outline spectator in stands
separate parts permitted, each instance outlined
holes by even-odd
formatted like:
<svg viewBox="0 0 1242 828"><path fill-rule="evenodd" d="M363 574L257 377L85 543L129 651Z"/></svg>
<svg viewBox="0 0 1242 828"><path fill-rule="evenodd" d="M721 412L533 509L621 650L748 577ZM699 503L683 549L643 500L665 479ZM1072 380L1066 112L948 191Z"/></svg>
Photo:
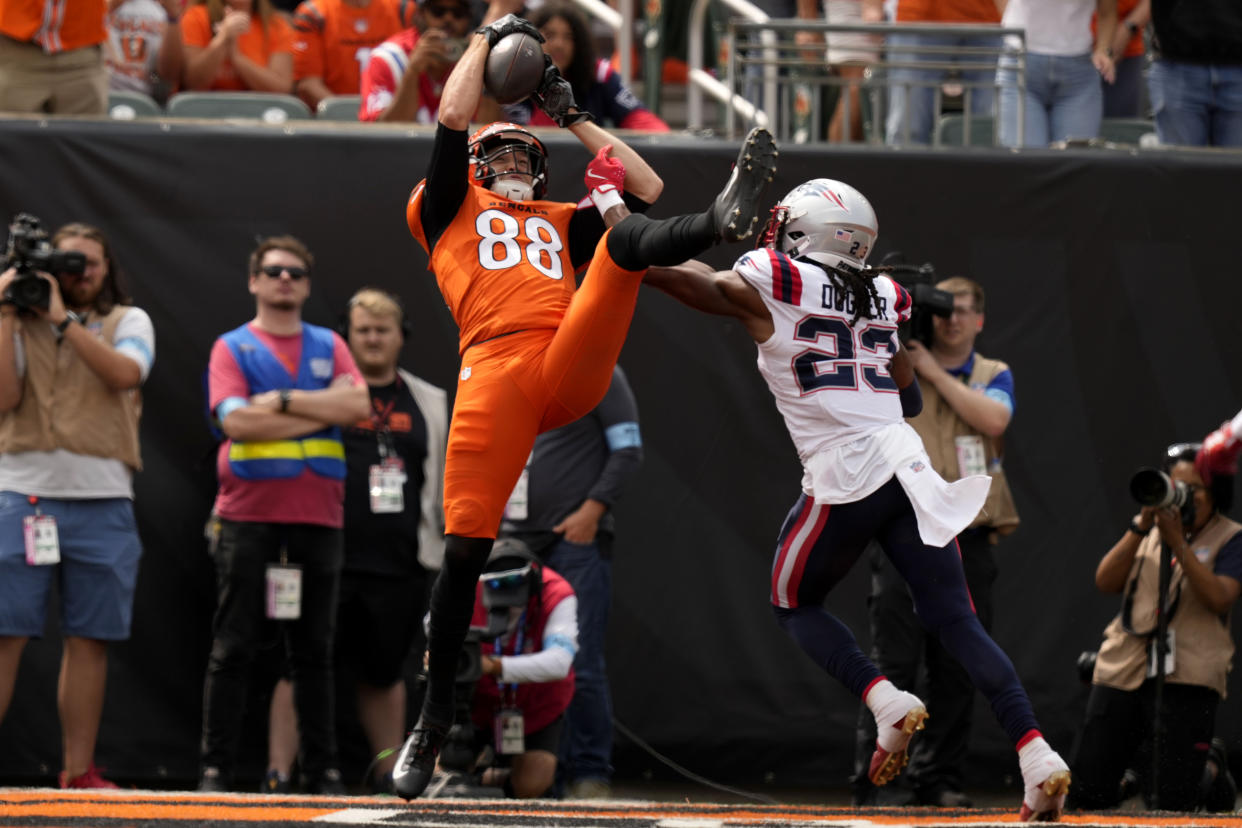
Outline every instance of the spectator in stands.
<svg viewBox="0 0 1242 828"><path fill-rule="evenodd" d="M107 39L105 0L27 0L0 3L0 112L103 115L107 108L108 73L99 47Z"/></svg>
<svg viewBox="0 0 1242 828"><path fill-rule="evenodd" d="M494 618L502 632L482 642L482 675L475 688L471 711L479 747L493 743L497 761L482 773L483 785L503 788L508 796L527 799L544 795L555 781L557 754L565 713L574 692L573 662L578 648L577 599L569 583L550 568L540 563L519 540L499 539L480 574L471 626L486 629Z"/></svg>
<svg viewBox="0 0 1242 828"><path fill-rule="evenodd" d="M611 508L643 462L636 400L622 369L617 366L603 400L590 412L576 421L538 436L526 467L505 510L502 533L521 538L539 559L562 575L573 588L578 602L579 649L575 662L574 698L567 712L559 753L562 784L571 799L606 798L611 794L612 706L604 650L611 599L613 538L616 524Z"/></svg>
<svg viewBox="0 0 1242 828"><path fill-rule="evenodd" d="M249 289L256 301L255 319L217 338L208 365L209 408L225 437L218 453L219 488L210 525L210 549L217 571L218 602L213 623L213 644L206 673L199 790L226 791L231 783L251 665L264 642L285 637L295 685L304 772L314 793L344 793L336 752L332 647L343 550L345 455L339 428L370 416L366 386L345 342L332 331L302 322L301 309L308 296L313 258L303 243L289 235L264 239L249 257Z"/></svg>
<svg viewBox="0 0 1242 828"><path fill-rule="evenodd" d="M398 358L410 324L395 296L374 288L363 288L351 298L339 326L369 387L371 414L343 431L346 456L345 505L345 555L338 612L335 658L338 673L355 684L359 720L375 757L371 785L379 792L390 792L390 772L396 753L380 758L384 750L401 746L405 732L407 696L402 670L424 614L428 572L439 570L443 557L443 470L448 418L446 392L399 367ZM263 790L282 794L290 789L290 767L296 752L296 720L288 690L282 687L274 697L269 733L269 768Z"/></svg>
<svg viewBox="0 0 1242 828"><path fill-rule="evenodd" d="M1200 146L1242 147L1242 6L1235 0L1198 0L1194 4L1169 0L1151 0L1156 58L1149 74L1149 90L1157 133L1161 143Z"/></svg>
<svg viewBox="0 0 1242 828"><path fill-rule="evenodd" d="M1022 46L1018 38L1009 38L996 75L1000 90L999 136L1002 146L1046 147L1053 142L1098 137L1103 109L1103 95L1099 78L1110 84L1116 79L1112 44L1117 26L1116 0L1066 0L1052 4L1038 0L1009 0L1002 19L1003 27L1025 29L1025 92L1019 91L1016 66L1018 58L1007 53ZM1093 43L1091 13L1096 10L1097 30ZM1019 134L1019 108L1024 112L1024 127Z"/></svg>
<svg viewBox="0 0 1242 828"><path fill-rule="evenodd" d="M0 720L12 697L22 651L29 638L41 636L54 582L60 594L64 648L56 697L63 741L62 788L116 788L96 770L93 760L105 693L108 642L129 638L135 585L142 551L133 513L132 475L141 467L138 426L141 407L139 387L148 376L154 357L154 333L147 313L131 305L118 283L118 269L108 242L99 230L82 223L61 227L52 238L54 247L86 256L82 274L32 274L48 292L47 304L16 303L10 298L17 272L9 267L0 279L0 434ZM16 296L31 297L24 288Z"/></svg>
<svg viewBox="0 0 1242 828"><path fill-rule="evenodd" d="M287 94L291 92L293 81L293 32L285 19L274 11L269 0L193 0L181 20L186 62L184 85L187 90L253 91Z"/></svg>
<svg viewBox="0 0 1242 828"><path fill-rule="evenodd" d="M294 13L294 74L297 93L314 112L320 100L332 95L360 95L362 69L367 65L372 50L388 38L401 32L408 23L400 18L405 5L401 0L304 0Z"/></svg>
<svg viewBox="0 0 1242 828"><path fill-rule="evenodd" d="M572 87L575 100L580 108L591 113L599 123L616 128L668 133L669 127L663 120L646 108L630 89L623 85L621 78L608 61L596 56L594 42L585 17L572 0L548 0L530 12L529 19L545 37L543 48ZM516 122L537 126L556 126L550 118L529 100L506 109L506 115Z"/></svg>
<svg viewBox="0 0 1242 828"><path fill-rule="evenodd" d="M996 54L1002 46L999 32L995 37L899 33L887 37L888 60L894 64L943 63L948 62L958 64L965 97L963 102L970 114L986 117L993 115ZM888 71L889 110L886 120L886 143L891 144L930 144L939 112L935 110L936 90L950 73L944 69L895 66ZM999 24L1000 16L997 0L897 0L894 16L895 23L984 24ZM990 54L966 54L965 49L992 49ZM918 51L925 48L936 51Z"/></svg>
<svg viewBox="0 0 1242 828"><path fill-rule="evenodd" d="M1115 70L1115 78L1112 84L1101 78L1104 118L1137 118L1146 117L1143 107L1143 87L1146 64L1146 45L1144 41L1144 32L1151 18L1150 0L1117 0L1118 24L1111 44ZM1099 22L1093 19L1093 37Z"/></svg>
<svg viewBox="0 0 1242 828"><path fill-rule="evenodd" d="M837 102L828 126L827 139L832 142L863 140L863 131L860 83L868 66L879 59L879 36L855 32L824 32L816 30L800 30L795 33L795 43L804 46L827 45L825 58L832 74L844 80L838 89ZM797 17L808 20L822 20L830 24L880 23L883 19L882 0L797 0ZM801 59L806 60L810 56L804 52Z"/></svg>
<svg viewBox="0 0 1242 828"><path fill-rule="evenodd" d="M1125 595L1120 612L1108 625L1095 663L1092 688L1073 764L1074 781L1069 807L1094 810L1118 805L1123 775L1150 731L1156 709L1153 651L1160 589L1161 546L1165 543L1173 555L1167 603L1170 655L1159 710L1163 723L1163 746L1160 758L1159 785L1152 805L1164 810L1194 811L1201 803L1201 785L1220 700L1224 697L1234 648L1229 621L1232 608L1242 590L1242 526L1224 516L1232 504L1234 474L1219 472L1204 477L1196 467L1199 443L1181 443L1168 447L1164 469L1170 478L1190 489L1190 508L1143 506L1096 568L1095 581L1100 592ZM1224 806L1233 810L1233 797Z"/></svg>
<svg viewBox="0 0 1242 828"><path fill-rule="evenodd" d="M418 0L413 26L393 36L374 49L362 76L360 92L362 99L359 120L435 124L444 82L464 51L467 37L475 27L473 7L469 0ZM475 119L486 122L503 119L502 111L494 99L484 96ZM505 14L495 9L506 0L493 0L483 21L489 22Z"/></svg>
<svg viewBox="0 0 1242 828"><path fill-rule="evenodd" d="M182 12L182 0L108 0L106 62L109 73L109 87L113 90L139 92L162 102L180 85L184 64L184 52L179 22Z"/></svg>

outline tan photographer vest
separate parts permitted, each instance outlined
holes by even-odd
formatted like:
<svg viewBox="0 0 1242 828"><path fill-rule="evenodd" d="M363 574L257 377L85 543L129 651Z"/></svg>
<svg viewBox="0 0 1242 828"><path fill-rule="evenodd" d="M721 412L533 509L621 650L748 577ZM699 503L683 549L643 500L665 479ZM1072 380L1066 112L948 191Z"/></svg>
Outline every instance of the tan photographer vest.
<svg viewBox="0 0 1242 828"><path fill-rule="evenodd" d="M1123 609L1107 626L1097 658L1093 681L1116 689L1131 690L1138 688L1147 677L1148 655L1155 630L1161 545L1159 530L1154 527L1140 543L1123 592ZM1230 614L1217 615L1205 605L1187 581L1180 565L1174 565L1169 586L1169 604L1177 603L1167 624L1174 633L1174 671L1165 678L1172 683L1210 687L1224 699L1234 646L1230 632ZM1189 543L1191 549L1209 569L1213 568L1221 547L1242 529L1241 525L1217 513Z"/></svg>
<svg viewBox="0 0 1242 828"><path fill-rule="evenodd" d="M141 468L138 434L138 424L142 407L140 389L116 391L108 387L68 343L60 343L50 324L36 318L23 318L19 322L26 363L21 400L17 408L0 416L0 452L9 453L62 449L79 454L120 460L136 472ZM128 307L117 306L101 320L88 317L88 326L101 321L100 338L111 344L116 327Z"/></svg>
<svg viewBox="0 0 1242 828"><path fill-rule="evenodd" d="M921 384L923 399L923 411L908 421L921 437L934 469L946 481L953 482L960 478L955 439L960 436L976 436L981 438L985 450L987 471L992 480L989 493L983 507L970 526L990 526L1000 535L1010 534L1020 522L1014 501L1001 464L999 441L979 432L962 419L930 383ZM973 368L967 382L971 388L983 388L1008 366L1000 361L985 358L975 352Z"/></svg>

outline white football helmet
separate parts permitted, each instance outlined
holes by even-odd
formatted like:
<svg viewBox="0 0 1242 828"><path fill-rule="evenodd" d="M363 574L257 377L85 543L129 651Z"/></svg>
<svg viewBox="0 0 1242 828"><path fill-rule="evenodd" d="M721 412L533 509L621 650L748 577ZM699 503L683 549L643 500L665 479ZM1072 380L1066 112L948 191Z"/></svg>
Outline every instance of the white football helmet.
<svg viewBox="0 0 1242 828"><path fill-rule="evenodd" d="M823 265L853 271L862 270L878 236L878 223L872 206L858 190L840 181L820 178L807 181L791 191L776 204L760 239L759 246L772 248L793 258L805 257Z"/></svg>

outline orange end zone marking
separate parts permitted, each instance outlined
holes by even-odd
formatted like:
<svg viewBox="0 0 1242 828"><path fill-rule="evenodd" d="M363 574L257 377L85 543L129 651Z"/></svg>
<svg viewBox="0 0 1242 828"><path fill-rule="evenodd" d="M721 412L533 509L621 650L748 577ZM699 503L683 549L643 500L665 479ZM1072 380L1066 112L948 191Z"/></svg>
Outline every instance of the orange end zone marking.
<svg viewBox="0 0 1242 828"><path fill-rule="evenodd" d="M82 802L45 803L10 806L0 806L0 817L53 817L64 818L75 817L188 820L199 821L213 820L227 822L254 821L308 821L316 817L339 811L340 807L325 808L267 807L240 808L233 806L212 804L198 805L188 802L168 804L86 801Z"/></svg>

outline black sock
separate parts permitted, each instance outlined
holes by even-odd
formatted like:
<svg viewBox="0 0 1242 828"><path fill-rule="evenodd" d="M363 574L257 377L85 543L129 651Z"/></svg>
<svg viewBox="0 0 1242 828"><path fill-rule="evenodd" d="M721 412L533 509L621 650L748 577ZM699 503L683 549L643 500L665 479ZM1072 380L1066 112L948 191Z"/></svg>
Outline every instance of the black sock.
<svg viewBox="0 0 1242 828"><path fill-rule="evenodd" d="M639 214L631 214L615 226L609 236L607 246L609 254L616 264L626 270L637 271L652 266L670 266L680 264L699 255L714 245L719 238L711 212L677 216L666 219L651 219Z"/></svg>
<svg viewBox="0 0 1242 828"><path fill-rule="evenodd" d="M473 613L478 577L494 544L492 538L471 538L447 535L444 565L434 584L430 601L430 616L428 648L427 689L422 711L423 722L448 727L453 721L455 679L461 650Z"/></svg>

